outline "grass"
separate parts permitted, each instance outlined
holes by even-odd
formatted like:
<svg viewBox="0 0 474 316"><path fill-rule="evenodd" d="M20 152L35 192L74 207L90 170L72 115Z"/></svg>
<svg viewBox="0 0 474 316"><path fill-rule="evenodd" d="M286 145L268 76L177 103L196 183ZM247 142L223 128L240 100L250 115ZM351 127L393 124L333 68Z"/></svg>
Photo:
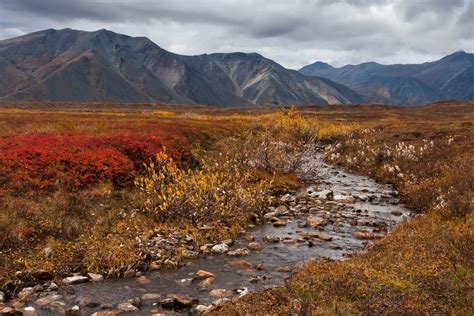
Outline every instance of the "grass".
<svg viewBox="0 0 474 316"><path fill-rule="evenodd" d="M286 314L342 315L351 314L440 314L471 315L474 310L474 262L472 254L474 249L473 178L473 102L436 104L416 109L391 109L381 113L379 109L355 108L346 110L323 109L315 113L319 119L322 115L335 121L350 114L353 122L365 127L345 135L330 138L326 154L329 159L354 172L371 175L380 181L393 183L400 192L404 202L421 214L416 218L397 227L390 235L368 248L366 252L340 262L327 261L307 264L292 275L285 286L244 297L214 310L214 314L239 314L243 315ZM420 153L420 148L432 142L432 146ZM369 122L370 116L377 120ZM392 150L388 156L386 150Z"/></svg>
<svg viewBox="0 0 474 316"><path fill-rule="evenodd" d="M326 261L305 265L293 275L285 286L260 293L252 294L223 306L213 312L222 314L473 314L474 265L472 254L474 248L472 203L474 138L474 102L449 102L413 109L391 108L376 106L327 106L319 108L302 108L292 121L275 110L263 109L213 109L205 107L176 107L161 105L92 105L23 104L21 108L5 105L0 108L0 137L3 142L20 137L67 137L86 134L105 139L131 133L161 138L165 143L171 133L184 141L195 161L205 158L219 161L220 153L235 153L240 164L251 160L256 168L246 181L256 183L262 180L272 183L270 189L279 193L300 187L302 183L284 161L316 138L326 147L326 158L356 173L370 175L380 181L394 184L405 203L421 215L399 226L389 235L363 253L341 262ZM131 186L114 186L110 180L101 180L72 191L57 186L43 191L12 191L11 186L4 184L0 193L0 227L5 233L0 238L0 283L8 285L16 271L46 269L60 276L75 271L108 272L112 275L120 275L126 269L140 262L141 240L154 236L158 232L192 236L198 246L209 241L236 236L252 217L246 215L204 235L191 220L178 223L173 220L156 220L156 208L146 213L144 196ZM186 165L190 173L178 173L192 184L208 178L218 182L210 169L204 177L195 172L197 165ZM210 189L193 197L196 205L213 205L213 200L203 200L198 196L211 196ZM284 139L299 146L284 147L276 140ZM47 256L43 250L45 246L54 249L54 256ZM165 253L164 257L180 257L179 253ZM194 185L195 192L202 187ZM144 175L136 170L134 175Z"/></svg>

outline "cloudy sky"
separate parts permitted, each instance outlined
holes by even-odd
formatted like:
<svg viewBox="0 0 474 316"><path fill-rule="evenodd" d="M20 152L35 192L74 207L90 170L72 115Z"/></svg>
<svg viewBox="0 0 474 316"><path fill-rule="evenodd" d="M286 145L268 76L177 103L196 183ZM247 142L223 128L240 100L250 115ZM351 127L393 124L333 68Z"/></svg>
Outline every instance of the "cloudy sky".
<svg viewBox="0 0 474 316"><path fill-rule="evenodd" d="M317 60L325 61L336 66L372 61L383 63L412 63L432 60L461 49L474 53L474 0L200 0L0 0L0 40L47 28L71 28L91 31L104 28L133 36L146 36L165 49L182 54L195 54L232 51L257 52L278 62L288 68L297 68Z"/></svg>

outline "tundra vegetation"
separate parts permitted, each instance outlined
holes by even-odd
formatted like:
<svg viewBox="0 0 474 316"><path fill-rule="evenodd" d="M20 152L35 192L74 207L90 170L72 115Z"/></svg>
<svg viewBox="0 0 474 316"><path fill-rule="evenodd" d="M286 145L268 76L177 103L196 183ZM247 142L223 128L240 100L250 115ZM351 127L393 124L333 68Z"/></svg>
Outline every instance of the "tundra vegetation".
<svg viewBox="0 0 474 316"><path fill-rule="evenodd" d="M260 223L268 202L268 193L298 188L302 184L295 172L307 155L322 147L327 160L358 173L370 175L380 181L391 183L400 191L403 202L418 214L414 219L402 224L387 237L377 242L364 253L341 262L323 261L304 265L280 288L246 296L218 308L215 312L233 314L300 313L345 314L372 313L444 313L469 314L473 308L474 264L472 254L474 247L472 204L473 200L473 146L474 102L451 102L410 109L369 106L333 106L282 110L262 109L212 109L204 107L175 107L151 105L115 106L92 105L86 110L83 105L63 105L59 111L49 104L27 104L21 109L5 104L0 110L0 237L0 282L5 292L11 293L25 281L16 272L49 271L59 278L74 272L98 272L110 277L123 275L129 268L177 262L183 257L183 248L165 249L158 258L147 254L146 242L158 234L186 239L198 249L201 245L235 237L243 230Z"/></svg>

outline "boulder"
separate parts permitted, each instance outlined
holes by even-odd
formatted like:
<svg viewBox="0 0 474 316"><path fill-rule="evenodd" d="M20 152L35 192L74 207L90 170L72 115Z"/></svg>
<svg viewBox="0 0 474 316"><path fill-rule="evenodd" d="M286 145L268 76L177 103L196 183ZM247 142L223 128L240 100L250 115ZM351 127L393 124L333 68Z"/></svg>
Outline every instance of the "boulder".
<svg viewBox="0 0 474 316"><path fill-rule="evenodd" d="M318 226L323 226L327 224L327 220L321 217L317 216L309 216L306 222L306 226L311 227L309 228L314 228Z"/></svg>

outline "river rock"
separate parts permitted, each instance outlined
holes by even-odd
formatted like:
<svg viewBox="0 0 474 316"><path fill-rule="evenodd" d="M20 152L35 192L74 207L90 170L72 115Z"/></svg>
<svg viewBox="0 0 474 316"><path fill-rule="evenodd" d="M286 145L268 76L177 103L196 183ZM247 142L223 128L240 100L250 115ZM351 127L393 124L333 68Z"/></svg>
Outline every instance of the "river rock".
<svg viewBox="0 0 474 316"><path fill-rule="evenodd" d="M273 226L276 227L280 227L285 226L287 225L286 221L282 220L278 220L274 222L273 221Z"/></svg>
<svg viewBox="0 0 474 316"><path fill-rule="evenodd" d="M14 309L10 307L4 307L3 310L0 306L0 315L3 316L22 316L23 314L22 312Z"/></svg>
<svg viewBox="0 0 474 316"><path fill-rule="evenodd" d="M198 305L194 308L197 313L202 314L206 312L210 311L211 307L211 306L204 305L200 304L202 305Z"/></svg>
<svg viewBox="0 0 474 316"><path fill-rule="evenodd" d="M184 308L189 308L199 303L199 300L194 298L187 297L182 295L175 295L173 296L174 300L174 304L175 308L181 309Z"/></svg>
<svg viewBox="0 0 474 316"><path fill-rule="evenodd" d="M316 238L325 241L331 241L332 239L333 238L329 235L323 232L309 232L305 234L305 235L312 238Z"/></svg>
<svg viewBox="0 0 474 316"><path fill-rule="evenodd" d="M200 270L195 273L196 277L201 279L206 278L215 277L215 274L212 273L204 270Z"/></svg>
<svg viewBox="0 0 474 316"><path fill-rule="evenodd" d="M241 269L252 269L252 264L249 262L245 260L239 260L236 259L228 261L228 264L236 268Z"/></svg>
<svg viewBox="0 0 474 316"><path fill-rule="evenodd" d="M327 224L327 220L324 219L324 218L317 216L309 216L306 222L306 226L311 227L309 228L314 228L318 226L323 226Z"/></svg>
<svg viewBox="0 0 474 316"><path fill-rule="evenodd" d="M61 295L53 294L54 295L50 295L43 297L40 298L35 301L35 304L38 305L42 306L43 305L48 305L52 303L61 299L62 297Z"/></svg>
<svg viewBox="0 0 474 316"><path fill-rule="evenodd" d="M66 310L65 315L68 316L81 316L82 314L79 306L76 305Z"/></svg>
<svg viewBox="0 0 474 316"><path fill-rule="evenodd" d="M322 199L325 200L330 200L333 198L333 194L334 195L332 190L321 190L323 191L316 192L312 192L310 195L311 197L316 198Z"/></svg>
<svg viewBox="0 0 474 316"><path fill-rule="evenodd" d="M108 310L106 311L100 311L92 313L91 316L117 316L121 314L122 312L123 311L115 310Z"/></svg>
<svg viewBox="0 0 474 316"><path fill-rule="evenodd" d="M198 284L198 288L201 289L206 289L210 287L213 283L215 279L214 277L209 277L203 280Z"/></svg>
<svg viewBox="0 0 474 316"><path fill-rule="evenodd" d="M0 303L1 303L5 302L6 298L6 296L1 290L0 293Z"/></svg>
<svg viewBox="0 0 474 316"><path fill-rule="evenodd" d="M117 305L117 308L122 311L127 312L134 312L140 310L136 306L130 303L126 302L125 302Z"/></svg>
<svg viewBox="0 0 474 316"><path fill-rule="evenodd" d="M213 297L227 297L232 296L233 292L233 291L225 289L212 289L208 294Z"/></svg>
<svg viewBox="0 0 474 316"><path fill-rule="evenodd" d="M292 269L290 267L286 266L282 267L278 267L275 271L277 272L288 273L292 271Z"/></svg>
<svg viewBox="0 0 474 316"><path fill-rule="evenodd" d="M215 245L211 248L212 253L221 254L227 252L229 250L229 246L227 244L223 243Z"/></svg>
<svg viewBox="0 0 474 316"><path fill-rule="evenodd" d="M186 249L182 251L182 254L183 258L188 259L197 259L199 256L199 252L195 251L187 250Z"/></svg>
<svg viewBox="0 0 474 316"><path fill-rule="evenodd" d="M137 283L142 284L148 284L152 282L147 278L144 276L139 276L141 277L137 277L135 280Z"/></svg>
<svg viewBox="0 0 474 316"><path fill-rule="evenodd" d="M27 288L23 288L18 294L18 296L21 300L25 300L30 296L35 293L35 291L33 287L25 287Z"/></svg>
<svg viewBox="0 0 474 316"><path fill-rule="evenodd" d="M250 242L247 247L249 250L254 251L261 251L262 249L262 245L260 243L256 242Z"/></svg>
<svg viewBox="0 0 474 316"><path fill-rule="evenodd" d="M91 281L96 282L103 281L104 279L103 275L94 273L88 273L87 275Z"/></svg>
<svg viewBox="0 0 474 316"><path fill-rule="evenodd" d="M229 251L227 254L231 256L246 256L250 254L250 250L244 247L245 248L240 248L235 250Z"/></svg>
<svg viewBox="0 0 474 316"><path fill-rule="evenodd" d="M79 276L72 276L64 278L62 281L64 284L69 285L85 283L89 281L89 278L85 276L81 276L77 275Z"/></svg>
<svg viewBox="0 0 474 316"><path fill-rule="evenodd" d="M354 237L360 239L373 239L377 238L373 232L365 231L357 231L352 234L353 236Z"/></svg>
<svg viewBox="0 0 474 316"><path fill-rule="evenodd" d="M399 210L394 210L390 212L392 213L391 214L395 216L401 216L403 213Z"/></svg>
<svg viewBox="0 0 474 316"><path fill-rule="evenodd" d="M146 293L141 296L142 301L143 300L158 300L158 302L161 298L161 294L155 293Z"/></svg>
<svg viewBox="0 0 474 316"><path fill-rule="evenodd" d="M276 236L270 236L268 235L263 237L263 240L267 242L276 243L280 242L280 238Z"/></svg>
<svg viewBox="0 0 474 316"><path fill-rule="evenodd" d="M338 194L333 196L333 200L339 202L349 203L353 203L355 202L355 198L352 196L350 196Z"/></svg>

